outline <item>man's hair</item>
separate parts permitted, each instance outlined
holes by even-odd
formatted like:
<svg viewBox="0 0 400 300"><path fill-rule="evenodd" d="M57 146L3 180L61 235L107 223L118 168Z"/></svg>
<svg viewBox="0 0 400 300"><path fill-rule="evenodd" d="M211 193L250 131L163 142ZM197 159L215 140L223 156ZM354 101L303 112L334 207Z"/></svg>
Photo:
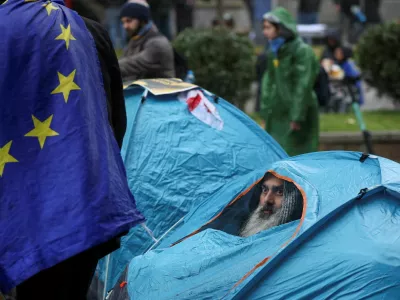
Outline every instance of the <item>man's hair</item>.
<svg viewBox="0 0 400 300"><path fill-rule="evenodd" d="M260 182L261 185L266 181L272 178L278 178L272 174L273 173L267 172L264 176L262 180Z"/></svg>
<svg viewBox="0 0 400 300"><path fill-rule="evenodd" d="M301 218L303 210L303 198L301 193L294 183L284 180L284 187L282 209L282 214L280 224L284 224ZM269 172L264 175L262 180L259 185L261 189L263 183L273 177L279 178Z"/></svg>
<svg viewBox="0 0 400 300"><path fill-rule="evenodd" d="M297 220L302 217L303 209L303 198L301 193L294 183L286 181L284 181L284 198L282 206L281 224L283 224Z"/></svg>

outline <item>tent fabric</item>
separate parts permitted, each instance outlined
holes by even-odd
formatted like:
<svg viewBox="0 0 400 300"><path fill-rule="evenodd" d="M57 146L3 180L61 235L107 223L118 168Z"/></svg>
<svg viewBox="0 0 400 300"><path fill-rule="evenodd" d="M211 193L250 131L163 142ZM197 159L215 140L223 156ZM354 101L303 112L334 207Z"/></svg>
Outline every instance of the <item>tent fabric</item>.
<svg viewBox="0 0 400 300"><path fill-rule="evenodd" d="M98 273L102 281L107 280L107 290L112 288L132 258L144 253L166 234L175 225L195 207L208 202L213 197L230 187L230 192L227 197L231 197L232 193L239 194L243 187L240 183L254 180L252 174L254 170L267 168L270 163L288 157L284 150L265 131L246 115L229 103L220 98L217 103L209 93L199 88L215 106L224 123L222 130L215 129L198 119L190 112L186 103L179 101L180 93L154 96L151 92L145 93L144 87L129 87L125 92L128 125L122 150L122 156L126 167L129 186L136 199L138 208L146 217L146 227L138 226L122 239L121 249L112 254L107 265L105 258L99 263ZM147 94L145 101L141 102L143 94ZM231 184L239 180L239 185Z"/></svg>
<svg viewBox="0 0 400 300"><path fill-rule="evenodd" d="M297 248L293 255L288 254L275 264L271 260L271 266L260 271L259 278L253 278L251 286L247 289L237 293L235 299L308 299L312 298L329 299L397 299L400 292L400 276L398 272L400 261L399 251L400 247L398 227L393 225L399 224L399 194L393 195L385 190L381 190L374 194L365 197L360 201L353 201L350 207L337 214L324 226L323 230L316 231L312 237Z"/></svg>
<svg viewBox="0 0 400 300"><path fill-rule="evenodd" d="M321 216L333 210L337 205L350 199L349 195L357 195L360 189L376 184L380 184L381 171L379 161L382 159L369 159L362 164L359 162L360 154L349 152L318 152L294 157L277 162L264 169L262 167L257 171L253 172L251 178L247 181L239 179L237 183L233 182L230 186L237 185L240 191L244 191L257 181L255 180L261 179L267 170L271 170L285 177L291 178L299 186L306 196L307 213L303 227L305 229L316 221L317 216ZM206 223L226 206L227 202L222 202L219 195L215 195L204 206L198 207L193 211L193 218L190 211L187 217L191 217L190 222L185 221L185 226L182 226L167 238L165 238L161 246L166 247L183 237L188 235ZM235 197L229 196L229 188L222 190L224 200L230 201ZM349 172L355 175L349 177ZM369 171L365 171L367 165ZM320 205L323 200L324 206ZM398 172L396 168L394 172ZM311 186L308 182L312 182Z"/></svg>
<svg viewBox="0 0 400 300"><path fill-rule="evenodd" d="M129 299L337 299L395 299L400 293L400 275L398 271L400 264L400 165L383 158L371 156L364 162L360 161L361 153L345 152L319 152L281 160L262 170L256 171L227 185L207 201L195 207L188 213L180 227L163 240L162 244L156 249L133 259L129 265L126 278ZM304 196L304 207L302 219L273 228L247 238L242 238L209 228L183 240L214 217L241 191L247 190L268 170L280 177L294 182ZM180 240L174 247L170 245Z"/></svg>

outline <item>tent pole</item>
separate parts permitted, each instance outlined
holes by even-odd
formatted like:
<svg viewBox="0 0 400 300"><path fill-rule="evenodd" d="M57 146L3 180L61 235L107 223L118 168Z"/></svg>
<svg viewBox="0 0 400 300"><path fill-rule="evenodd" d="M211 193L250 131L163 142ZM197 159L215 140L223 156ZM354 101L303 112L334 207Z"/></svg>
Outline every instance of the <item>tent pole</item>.
<svg viewBox="0 0 400 300"><path fill-rule="evenodd" d="M360 109L360 106L356 98L356 96L353 90L352 89L351 82L347 82L346 84L350 95L352 100L352 107L357 120L358 124L363 135L365 145L367 153L372 154L374 154L373 149L371 133L368 131L362 115L362 113ZM356 81L353 79L352 81L354 85ZM360 78L357 79L361 79L361 76Z"/></svg>
<svg viewBox="0 0 400 300"><path fill-rule="evenodd" d="M150 237L151 237L154 242L158 243L159 240L155 237L152 231L146 226L145 222L143 223L141 223L141 225L145 230Z"/></svg>
<svg viewBox="0 0 400 300"><path fill-rule="evenodd" d="M111 254L108 254L106 260L105 278L104 284L103 295L103 299L106 299L107 295L107 290L108 276L109 270L110 258Z"/></svg>
<svg viewBox="0 0 400 300"><path fill-rule="evenodd" d="M179 220L169 229L159 238L157 242L152 245L149 250L146 251L146 253L154 249L163 238L171 231L180 223L182 222L185 217L184 215L180 220Z"/></svg>

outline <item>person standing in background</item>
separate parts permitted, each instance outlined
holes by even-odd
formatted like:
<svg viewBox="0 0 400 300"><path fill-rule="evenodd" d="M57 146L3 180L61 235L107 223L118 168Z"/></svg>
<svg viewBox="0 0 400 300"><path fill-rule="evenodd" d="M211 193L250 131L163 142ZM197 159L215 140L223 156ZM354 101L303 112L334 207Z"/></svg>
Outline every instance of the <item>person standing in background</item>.
<svg viewBox="0 0 400 300"><path fill-rule="evenodd" d="M122 56L119 60L119 64L122 76L124 81L134 81L139 79L158 78L172 78L176 77L175 66L174 52L171 44L166 37L161 34L154 25L151 17L150 8L141 1L131 1L122 6L120 16L124 27L130 40Z"/></svg>
<svg viewBox="0 0 400 300"><path fill-rule="evenodd" d="M286 9L280 7L264 15L264 35L269 39L268 68L263 78L262 93L261 114L265 121L265 129L286 151L290 156L317 151L319 139L319 119L317 98L313 88L320 70L320 65L311 47L303 42L298 35L295 20Z"/></svg>
<svg viewBox="0 0 400 300"><path fill-rule="evenodd" d="M365 22L372 25L381 23L382 21L380 13L381 0L332 0L337 6L338 10L341 12L354 22L358 20L360 21L354 8L358 7L365 16Z"/></svg>
<svg viewBox="0 0 400 300"><path fill-rule="evenodd" d="M382 21L380 13L381 0L333 0L333 3L337 6L337 10L348 20L349 24L348 42L351 44L355 44L366 28L373 25L380 24Z"/></svg>
<svg viewBox="0 0 400 300"><path fill-rule="evenodd" d="M341 68L344 71L345 79L349 82L348 87L352 89L355 95L356 100L361 107L364 103L364 95L362 83L361 78L360 80L361 73L355 63L351 59L353 55L351 48L343 47L340 46L335 49L334 53L334 57L335 63L337 63Z"/></svg>
<svg viewBox="0 0 400 300"><path fill-rule="evenodd" d="M319 22L319 13L321 0L301 0L299 1L298 12L298 20L297 20L299 24L309 25L310 24L318 24Z"/></svg>
<svg viewBox="0 0 400 300"><path fill-rule="evenodd" d="M336 31L331 31L330 33L329 31L325 39L325 47L320 59L321 61L324 59L329 59L334 60L334 51L339 47L342 45L340 33Z"/></svg>

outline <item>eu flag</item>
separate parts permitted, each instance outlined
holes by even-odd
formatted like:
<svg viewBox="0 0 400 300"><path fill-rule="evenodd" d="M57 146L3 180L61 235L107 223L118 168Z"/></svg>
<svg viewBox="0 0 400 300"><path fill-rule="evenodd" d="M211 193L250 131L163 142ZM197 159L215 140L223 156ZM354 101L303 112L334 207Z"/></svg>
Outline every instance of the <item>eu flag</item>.
<svg viewBox="0 0 400 300"><path fill-rule="evenodd" d="M94 42L83 21L76 13L65 7L63 1L17 0L7 0L0 8L0 290L7 291L35 274L83 251L107 241L143 221L143 217L136 209L135 201L128 188L125 171L111 127L108 123L106 99L100 67Z"/></svg>

